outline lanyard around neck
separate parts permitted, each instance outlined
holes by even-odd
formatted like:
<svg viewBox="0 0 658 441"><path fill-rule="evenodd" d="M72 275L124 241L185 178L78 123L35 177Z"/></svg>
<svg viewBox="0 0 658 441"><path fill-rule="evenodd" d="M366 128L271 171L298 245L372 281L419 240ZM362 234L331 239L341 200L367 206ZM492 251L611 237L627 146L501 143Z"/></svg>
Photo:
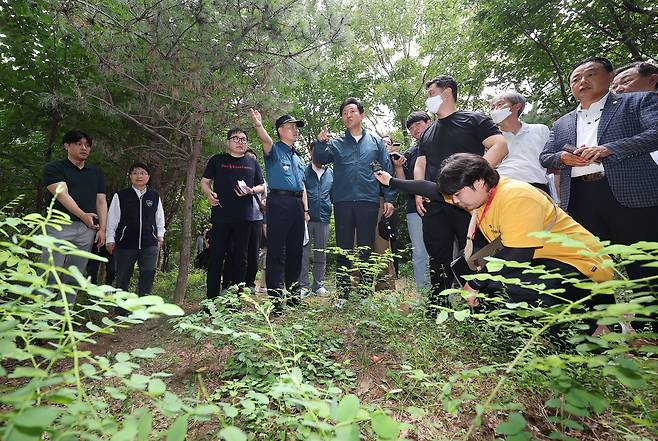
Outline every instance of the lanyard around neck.
<svg viewBox="0 0 658 441"><path fill-rule="evenodd" d="M492 203L495 196L497 189L497 185L490 190L489 196L482 213L480 217L477 216L477 210L473 213L473 217L475 220L475 222L472 222L469 229L468 238L473 240L475 236L475 231L479 226L484 219Z"/></svg>

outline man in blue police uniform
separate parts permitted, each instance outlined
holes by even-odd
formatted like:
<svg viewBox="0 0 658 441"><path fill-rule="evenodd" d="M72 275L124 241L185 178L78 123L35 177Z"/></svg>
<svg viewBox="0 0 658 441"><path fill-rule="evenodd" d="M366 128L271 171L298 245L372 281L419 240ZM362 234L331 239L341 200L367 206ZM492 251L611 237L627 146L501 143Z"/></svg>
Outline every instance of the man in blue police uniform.
<svg viewBox="0 0 658 441"><path fill-rule="evenodd" d="M266 282L269 296L275 300L275 313L281 313L284 299L284 292L288 293L288 305L297 305L300 301L299 277L301 268L305 222L309 220L307 197L304 182L305 165L293 146L297 140L299 127L303 127L304 122L286 114L276 120L275 125L279 139L275 144L263 127L261 114L256 110L251 109L251 118L255 129L263 144L263 148L266 170L270 191L267 202L268 242L266 261Z"/></svg>

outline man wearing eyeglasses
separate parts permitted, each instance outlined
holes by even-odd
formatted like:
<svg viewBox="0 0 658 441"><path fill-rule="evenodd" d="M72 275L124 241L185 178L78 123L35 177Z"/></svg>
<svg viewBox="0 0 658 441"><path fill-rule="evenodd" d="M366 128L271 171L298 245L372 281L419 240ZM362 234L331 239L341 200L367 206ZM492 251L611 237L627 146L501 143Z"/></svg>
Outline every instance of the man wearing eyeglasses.
<svg viewBox="0 0 658 441"><path fill-rule="evenodd" d="M288 296L288 306L298 305L302 297L299 282L302 260L305 223L310 219L306 192L304 182L305 164L296 152L294 147L299 134L299 128L304 126L304 121L298 120L290 115L284 115L276 120L275 125L279 139L275 144L263 126L262 117L257 110L251 109L251 117L253 125L263 145L266 170L270 189L267 201L267 230L266 283L269 295L275 302L275 313L280 314L283 307L284 293Z"/></svg>
<svg viewBox="0 0 658 441"><path fill-rule="evenodd" d="M247 246L253 217L253 195L264 192L264 181L260 166L254 158L245 155L249 138L242 128L232 128L227 134L228 152L214 155L209 159L201 180L201 188L212 208L211 221L213 226L210 233L210 253L207 277L207 298L216 298L220 293L220 285L222 290L245 281L247 265ZM227 272L224 260L230 245L232 267ZM212 179L213 187L209 186Z"/></svg>

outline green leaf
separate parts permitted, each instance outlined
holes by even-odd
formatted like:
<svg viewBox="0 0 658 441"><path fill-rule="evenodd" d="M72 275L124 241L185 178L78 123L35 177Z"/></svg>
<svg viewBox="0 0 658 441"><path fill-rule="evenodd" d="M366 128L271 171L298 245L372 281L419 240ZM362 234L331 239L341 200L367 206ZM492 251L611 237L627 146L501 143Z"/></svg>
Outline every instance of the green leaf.
<svg viewBox="0 0 658 441"><path fill-rule="evenodd" d="M152 395L158 395L163 394L166 390L166 385L161 379L157 378L153 378L149 380L148 385L148 393Z"/></svg>
<svg viewBox="0 0 658 441"><path fill-rule="evenodd" d="M349 394L342 399L339 403L337 407L336 416L336 421L339 423L350 421L355 419L358 413L360 405L358 397L352 394Z"/></svg>
<svg viewBox="0 0 658 441"><path fill-rule="evenodd" d="M654 345L648 344L646 345L642 345L639 349L640 352L658 354L658 345Z"/></svg>
<svg viewBox="0 0 658 441"><path fill-rule="evenodd" d="M255 404L252 400L246 399L242 399L240 403L244 408L245 412L242 413L244 414L251 414L255 409Z"/></svg>
<svg viewBox="0 0 658 441"><path fill-rule="evenodd" d="M579 423L570 419L565 418L560 421L562 425L568 428L573 429L580 431L584 431L584 426L583 426Z"/></svg>
<svg viewBox="0 0 658 441"><path fill-rule="evenodd" d="M387 415L383 414L372 415L371 424L374 431L380 438L388 440L389 439L395 439L399 437L400 431L400 424L396 421Z"/></svg>
<svg viewBox="0 0 658 441"><path fill-rule="evenodd" d="M43 378L49 375L47 371L40 369L32 367L17 367L7 378L22 378L26 377L31 378Z"/></svg>
<svg viewBox="0 0 658 441"><path fill-rule="evenodd" d="M530 435L525 432L521 432L516 434L507 436L505 441L526 441L530 440Z"/></svg>
<svg viewBox="0 0 658 441"><path fill-rule="evenodd" d="M89 363L85 363L80 366L82 372L87 376L91 376L95 375L97 371L95 367Z"/></svg>
<svg viewBox="0 0 658 441"><path fill-rule="evenodd" d="M128 353L124 352L120 352L116 354L115 359L119 362L125 362L130 360L130 356Z"/></svg>
<svg viewBox="0 0 658 441"><path fill-rule="evenodd" d="M180 415L169 428L166 435L166 441L183 441L186 436L188 424L189 415Z"/></svg>
<svg viewBox="0 0 658 441"><path fill-rule="evenodd" d="M589 416L589 412L585 409L574 405L569 403L566 403L563 408L566 412L579 417L587 417Z"/></svg>
<svg viewBox="0 0 658 441"><path fill-rule="evenodd" d="M11 329L15 328L19 321L15 320L5 320L1 322L0 323L0 333L5 332Z"/></svg>
<svg viewBox="0 0 658 441"><path fill-rule="evenodd" d="M61 388L56 390L51 394L46 397L46 401L56 404L61 404L65 405L69 404L74 401L77 397L77 390L75 389Z"/></svg>
<svg viewBox="0 0 658 441"><path fill-rule="evenodd" d="M241 430L233 426L229 426L224 428L219 432L219 436L226 441L246 441L247 437Z"/></svg>
<svg viewBox="0 0 658 441"><path fill-rule="evenodd" d="M42 440L43 427L36 428L32 427L23 427L17 426L14 427L10 438L7 438L7 440L16 441L38 441Z"/></svg>
<svg viewBox="0 0 658 441"><path fill-rule="evenodd" d="M229 418L234 418L238 416L239 412L237 408L231 405L227 404L223 404L222 406L224 414Z"/></svg>
<svg viewBox="0 0 658 441"><path fill-rule="evenodd" d="M132 357L148 359L155 358L156 356L165 352L164 349L157 347L141 349L134 349L131 353Z"/></svg>
<svg viewBox="0 0 658 441"><path fill-rule="evenodd" d="M204 404L206 405L201 405L197 406L194 410L194 414L196 415L207 416L212 415L217 413L221 410L218 406L210 404Z"/></svg>
<svg viewBox="0 0 658 441"><path fill-rule="evenodd" d="M412 416L417 418L421 418L425 416L426 415L426 411L424 409L413 406L410 406L406 408L406 412L410 414Z"/></svg>
<svg viewBox="0 0 658 441"><path fill-rule="evenodd" d="M122 391L121 390L114 387L105 387L106 392L113 398L119 400L125 400L128 396Z"/></svg>
<svg viewBox="0 0 658 441"><path fill-rule="evenodd" d="M62 410L50 407L38 407L34 408L30 408L21 413L13 419L13 423L18 426L32 428L45 428L51 425L53 421L57 418L61 411Z"/></svg>
<svg viewBox="0 0 658 441"><path fill-rule="evenodd" d="M510 414L507 422L500 423L495 429L496 433L504 435L514 435L519 433L523 431L526 426L526 421L522 414L517 413Z"/></svg>
<svg viewBox="0 0 658 441"><path fill-rule="evenodd" d="M435 322L436 324L440 324L444 322L449 318L449 314L447 311L443 310L441 311L440 311L436 318Z"/></svg>
<svg viewBox="0 0 658 441"><path fill-rule="evenodd" d="M103 330L98 326L90 321L88 322L87 322L85 326L90 330L94 332L99 332Z"/></svg>
<svg viewBox="0 0 658 441"><path fill-rule="evenodd" d="M545 403L546 408L547 407L552 408L558 408L562 405L562 401L558 398L554 398L549 400Z"/></svg>
<svg viewBox="0 0 658 441"><path fill-rule="evenodd" d="M152 426L153 418L151 414L147 412L139 419L138 424L138 441L147 441L148 437L152 430Z"/></svg>
<svg viewBox="0 0 658 441"><path fill-rule="evenodd" d="M619 303L609 305L606 309L606 313L614 316L618 317L622 316L626 314L636 313L642 310L643 306L641 304Z"/></svg>
<svg viewBox="0 0 658 441"><path fill-rule="evenodd" d="M336 439L342 441L359 441L360 437L359 428L357 424L349 424L349 425L337 427L335 428Z"/></svg>
<svg viewBox="0 0 658 441"><path fill-rule="evenodd" d="M183 316L184 312L180 306L172 304L163 304L159 305L149 306L146 310L148 313L159 314L163 314L169 316Z"/></svg>
<svg viewBox="0 0 658 441"><path fill-rule="evenodd" d="M463 310L456 311L454 312L454 316L455 320L460 321L460 322L470 315L470 310L468 309L461 309Z"/></svg>
<svg viewBox="0 0 658 441"><path fill-rule="evenodd" d="M301 370L297 367L296 367L292 369L291 374L290 376L292 381L297 384L301 384L303 381L303 374Z"/></svg>

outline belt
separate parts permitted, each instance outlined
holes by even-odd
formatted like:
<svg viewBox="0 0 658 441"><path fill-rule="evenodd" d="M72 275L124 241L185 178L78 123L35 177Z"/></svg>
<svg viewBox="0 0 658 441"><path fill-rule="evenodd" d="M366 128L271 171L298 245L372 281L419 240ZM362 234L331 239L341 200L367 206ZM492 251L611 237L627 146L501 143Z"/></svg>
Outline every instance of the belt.
<svg viewBox="0 0 658 441"><path fill-rule="evenodd" d="M270 189L270 194L280 195L291 196L299 198L302 198L303 194L303 191L292 191L286 190Z"/></svg>
<svg viewBox="0 0 658 441"><path fill-rule="evenodd" d="M595 172L597 173L593 173L576 177L574 177L571 179L577 181L592 182L601 180L605 178L605 172Z"/></svg>

